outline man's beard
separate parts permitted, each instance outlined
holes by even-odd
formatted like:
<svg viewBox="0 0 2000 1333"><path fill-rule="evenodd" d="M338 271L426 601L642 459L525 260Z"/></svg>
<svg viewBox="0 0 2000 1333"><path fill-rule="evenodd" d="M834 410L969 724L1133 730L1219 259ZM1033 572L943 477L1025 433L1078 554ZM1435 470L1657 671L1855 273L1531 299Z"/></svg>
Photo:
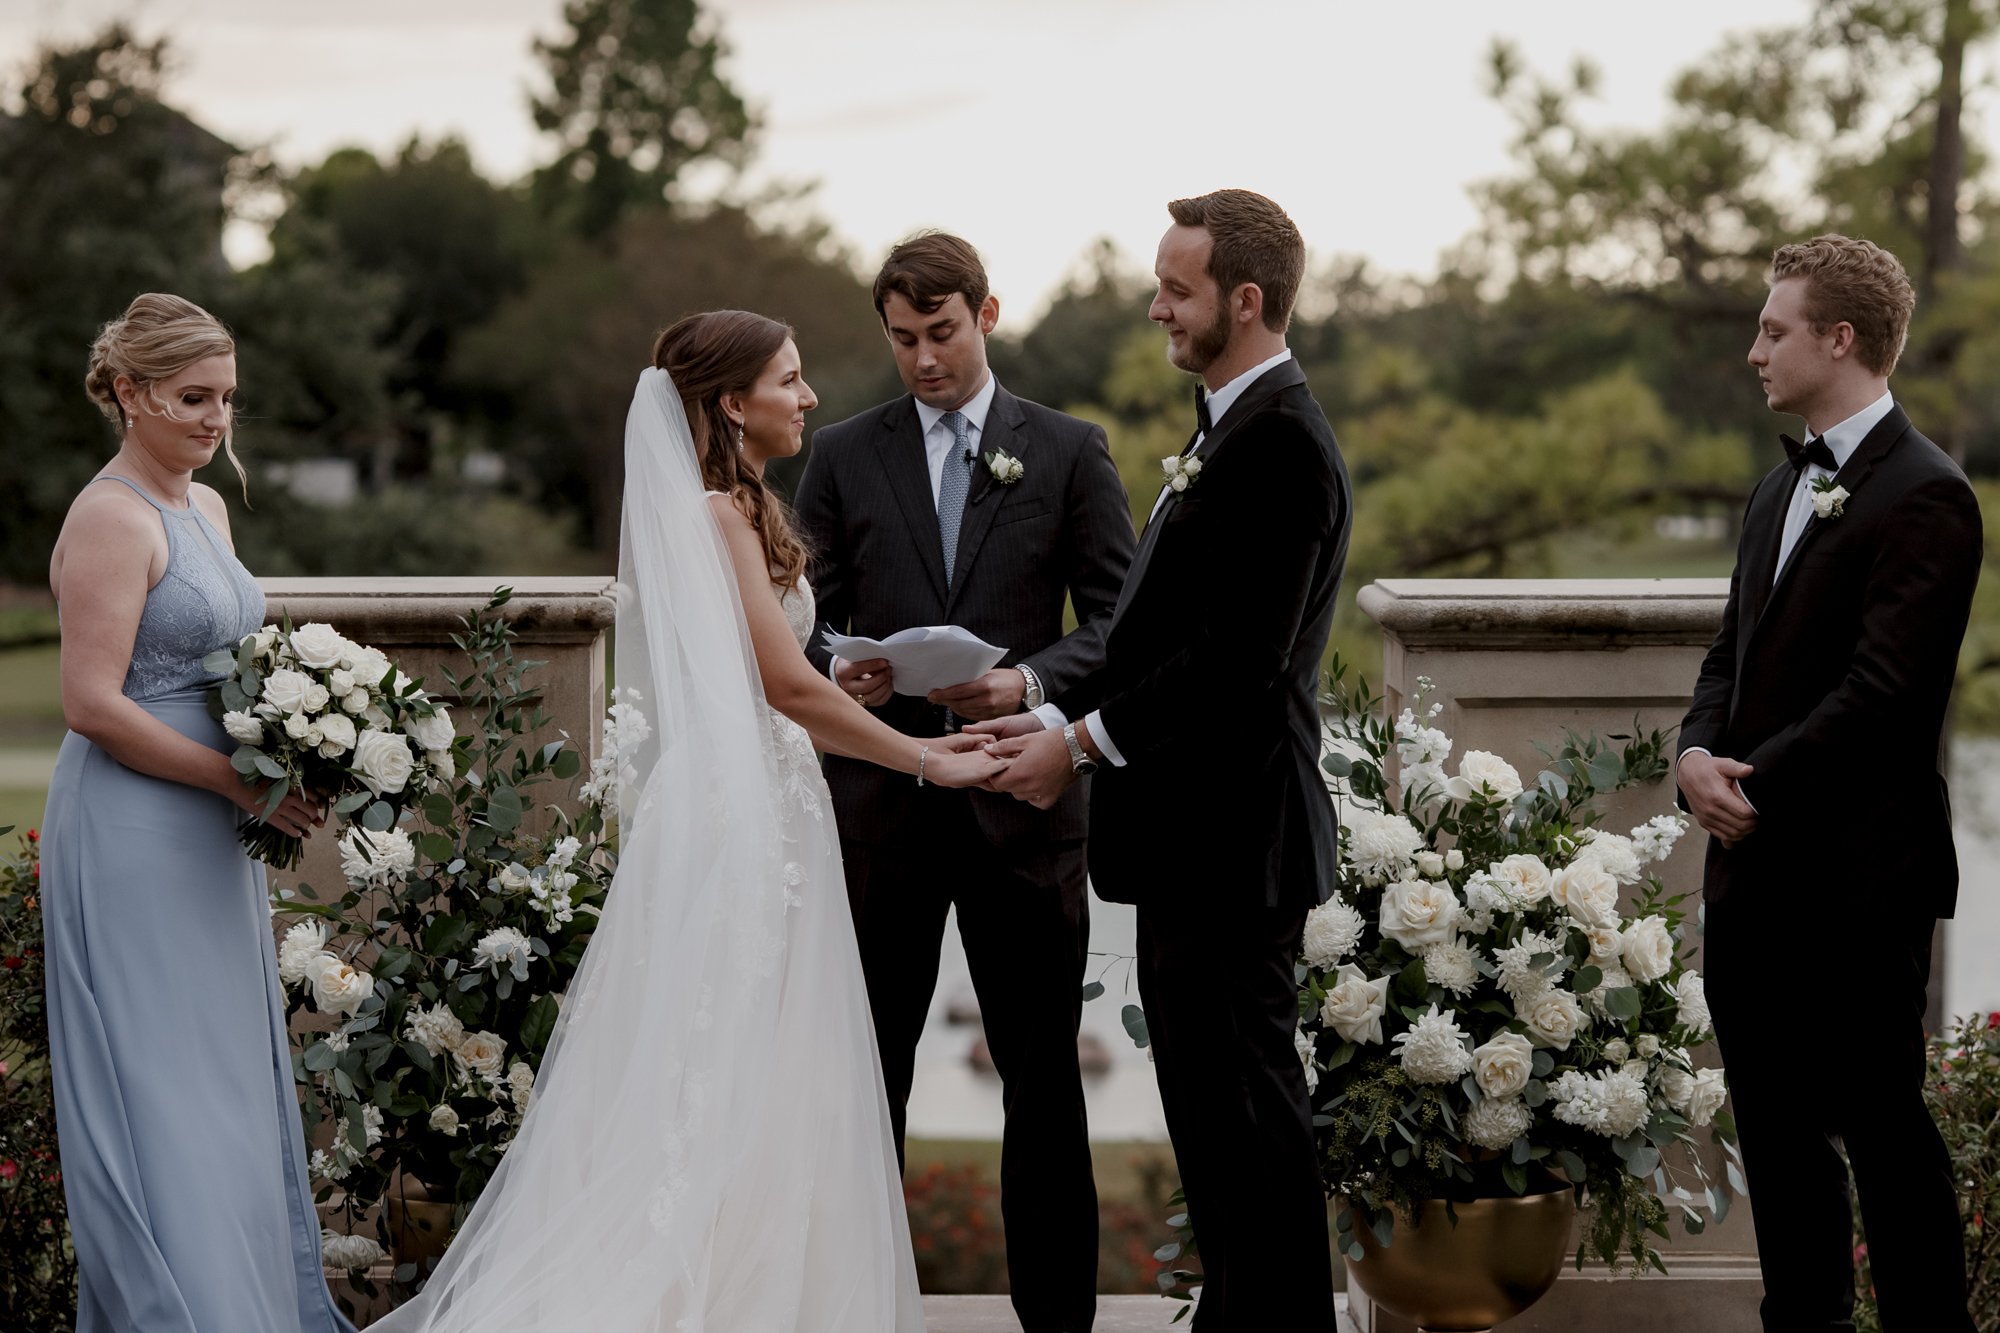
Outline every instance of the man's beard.
<svg viewBox="0 0 2000 1333"><path fill-rule="evenodd" d="M1231 324L1228 310L1223 306L1217 310L1215 319L1205 328L1188 330L1188 343L1181 358L1175 359L1170 346L1170 360L1178 369L1195 374L1203 373L1227 348Z"/></svg>

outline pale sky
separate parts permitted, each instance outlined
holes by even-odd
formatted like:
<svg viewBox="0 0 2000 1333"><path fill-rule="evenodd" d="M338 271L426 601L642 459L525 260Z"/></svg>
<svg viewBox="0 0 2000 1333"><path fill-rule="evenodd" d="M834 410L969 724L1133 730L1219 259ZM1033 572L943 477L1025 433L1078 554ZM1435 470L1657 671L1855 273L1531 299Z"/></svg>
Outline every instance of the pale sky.
<svg viewBox="0 0 2000 1333"><path fill-rule="evenodd" d="M1300 224L1317 263L1337 254L1362 254L1386 272L1422 275L1478 222L1467 185L1507 172L1508 119L1484 94L1484 57L1493 36L1513 38L1536 70L1556 75L1587 55L1605 75L1592 120L1641 129L1663 118L1670 79L1732 30L1799 22L1811 0L1682 0L1669 8L1573 0L709 0L731 49L727 75L765 114L766 130L750 183L818 181L815 205L869 268L893 240L925 226L956 229L983 250L1002 301L1018 314L1035 311L1096 237L1107 236L1147 268L1171 198L1227 185L1256 189L1280 201ZM121 14L146 35L170 34L182 58L170 99L235 143L270 142L285 165L311 164L345 143L390 151L412 132L461 134L489 175L519 175L540 153L524 94L537 75L530 39L560 33L560 0L346 0L312 7L295 0L0 0L0 63L11 76L42 39L76 37Z"/></svg>

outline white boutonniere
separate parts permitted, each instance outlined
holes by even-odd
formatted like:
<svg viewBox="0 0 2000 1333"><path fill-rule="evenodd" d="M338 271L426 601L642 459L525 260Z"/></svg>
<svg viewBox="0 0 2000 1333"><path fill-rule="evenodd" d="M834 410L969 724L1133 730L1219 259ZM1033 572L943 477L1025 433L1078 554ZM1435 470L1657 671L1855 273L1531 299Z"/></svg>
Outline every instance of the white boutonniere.
<svg viewBox="0 0 2000 1333"><path fill-rule="evenodd" d="M997 449L984 456L983 460L994 480L1004 485L1013 485L1025 476L1025 468L1021 461L1009 455L1005 451Z"/></svg>
<svg viewBox="0 0 2000 1333"><path fill-rule="evenodd" d="M1839 518L1844 512L1844 505L1850 494L1845 488L1834 483L1834 477L1822 476L1812 479L1812 503L1815 515L1821 519Z"/></svg>
<svg viewBox="0 0 2000 1333"><path fill-rule="evenodd" d="M1177 493L1185 492L1198 478L1203 466L1203 460L1197 456L1175 455L1162 460L1165 482L1169 489Z"/></svg>

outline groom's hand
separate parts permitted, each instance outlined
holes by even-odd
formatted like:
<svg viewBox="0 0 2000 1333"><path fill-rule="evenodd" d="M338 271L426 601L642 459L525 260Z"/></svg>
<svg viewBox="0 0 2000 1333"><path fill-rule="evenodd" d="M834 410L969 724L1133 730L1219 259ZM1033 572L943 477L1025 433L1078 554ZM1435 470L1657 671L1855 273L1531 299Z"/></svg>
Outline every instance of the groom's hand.
<svg viewBox="0 0 2000 1333"><path fill-rule="evenodd" d="M1032 714L1020 713L994 720L982 721L961 729L961 734L973 734L989 740L1009 739L1027 735L1043 729L1043 722Z"/></svg>
<svg viewBox="0 0 2000 1333"><path fill-rule="evenodd" d="M1676 769L1677 781L1698 824L1728 847L1750 835L1757 826L1757 813L1742 794L1737 782L1753 773L1753 766L1731 759L1691 750L1681 756Z"/></svg>
<svg viewBox="0 0 2000 1333"><path fill-rule="evenodd" d="M987 720L1005 717L1019 711L1025 691L1025 678L1017 668L996 668L970 681L932 691L927 697L930 703L947 707L958 716L975 720Z"/></svg>
<svg viewBox="0 0 2000 1333"><path fill-rule="evenodd" d="M1026 801L1040 809L1049 809L1075 779L1066 742L1060 733L1043 730L994 742L987 750L991 756L1013 759L1012 765L992 779L992 788Z"/></svg>

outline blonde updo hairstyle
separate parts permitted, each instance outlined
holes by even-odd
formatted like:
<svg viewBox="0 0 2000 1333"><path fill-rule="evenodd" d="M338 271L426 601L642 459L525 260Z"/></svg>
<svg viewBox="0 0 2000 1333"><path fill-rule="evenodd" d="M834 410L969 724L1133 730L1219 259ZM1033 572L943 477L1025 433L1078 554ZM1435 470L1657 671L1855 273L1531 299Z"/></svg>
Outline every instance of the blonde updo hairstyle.
<svg viewBox="0 0 2000 1333"><path fill-rule="evenodd" d="M121 375L133 382L144 409L177 422L186 418L158 393L158 386L200 360L236 353L236 345L228 329L206 310L182 297L164 293L145 293L135 298L119 318L103 326L92 346L84 385L88 395L123 437L130 424L116 391L116 381ZM233 415L226 404L223 447L244 488L247 503L247 474L233 450Z"/></svg>

